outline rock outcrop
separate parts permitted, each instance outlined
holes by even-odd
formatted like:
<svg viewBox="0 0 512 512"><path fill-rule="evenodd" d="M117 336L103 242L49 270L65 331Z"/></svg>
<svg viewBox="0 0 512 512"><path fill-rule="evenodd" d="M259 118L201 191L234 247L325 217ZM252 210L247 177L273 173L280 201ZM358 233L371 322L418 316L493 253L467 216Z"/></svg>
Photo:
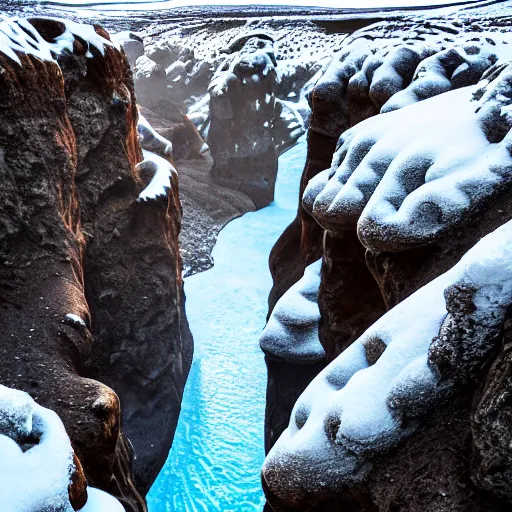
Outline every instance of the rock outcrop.
<svg viewBox="0 0 512 512"><path fill-rule="evenodd" d="M270 451L263 469L263 484L273 510L339 510L403 511L452 510L498 511L510 508L509 451L502 439L510 434L507 404L508 332L510 304L508 253L510 245L510 102L511 95L509 37L504 28L468 18L464 21L428 20L380 24L352 35L338 58L330 65L310 95L312 115L307 162L302 181L303 208L275 246L271 260L275 286L268 303L278 310L307 265L323 257L318 303L320 315L318 334L329 364L306 389L295 404L288 427ZM274 409L265 429L275 438L283 419ZM276 368L269 365L268 404L277 401L273 387ZM278 352L291 351L301 338L291 337ZM303 386L298 364L291 385Z"/></svg>
<svg viewBox="0 0 512 512"><path fill-rule="evenodd" d="M0 171L2 175L0 275L1 313L0 349L2 353L1 384L28 392L40 405L56 412L63 422L88 485L102 489L117 497L128 512L146 510L144 495L165 460L179 412L181 395L190 360L191 342L182 313L181 262L177 242L181 218L176 175L168 172L163 194L144 193L145 187L154 188L153 177L136 165L143 159L137 133L137 112L131 72L126 58L102 28L48 19L3 19L0 23Z"/></svg>
<svg viewBox="0 0 512 512"><path fill-rule="evenodd" d="M2 492L0 496L0 506L2 510L15 510L24 511L49 509L63 511L82 509L88 499L85 480L82 468L74 453L62 423L55 413L36 404L28 394L0 386L0 448L2 455L0 466L0 477L2 484Z"/></svg>
<svg viewBox="0 0 512 512"><path fill-rule="evenodd" d="M275 182L277 174L277 150L273 127L276 116L276 94L277 81L276 64L272 41L264 36L255 35L247 38L232 46L234 54L218 70L209 87L210 105L210 123L208 135L208 142L214 162L212 174L219 182L244 192L250 197L258 208L269 204L273 199Z"/></svg>

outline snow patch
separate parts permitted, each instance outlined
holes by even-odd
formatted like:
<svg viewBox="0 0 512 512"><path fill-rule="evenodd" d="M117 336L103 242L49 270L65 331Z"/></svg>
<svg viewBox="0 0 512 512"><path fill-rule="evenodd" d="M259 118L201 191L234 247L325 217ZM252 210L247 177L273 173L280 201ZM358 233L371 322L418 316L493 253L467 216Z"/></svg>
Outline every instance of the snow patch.
<svg viewBox="0 0 512 512"><path fill-rule="evenodd" d="M67 512L74 511L69 502L68 489L71 475L74 469L72 447L62 422L55 412L40 406L26 393L5 387L0 385L0 479L2 492L0 494L0 511L31 512L38 510L61 510Z"/></svg>
<svg viewBox="0 0 512 512"><path fill-rule="evenodd" d="M171 188L171 179L173 175L177 173L174 167L165 159L147 150L143 150L143 154L144 160L136 166L138 173L148 172L152 173L152 179L148 185L139 195L137 201L144 202L156 199L160 197L167 197L168 192Z"/></svg>
<svg viewBox="0 0 512 512"><path fill-rule="evenodd" d="M275 306L260 339L260 346L267 355L293 363L315 362L325 358L325 352L318 338L318 322L320 318L320 314L317 303L320 274L322 259L306 267L303 277L286 292L279 300Z"/></svg>
<svg viewBox="0 0 512 512"><path fill-rule="evenodd" d="M77 35L89 45L87 57L92 58L93 54L89 51L92 46L104 56L105 46L120 48L118 44L108 40L97 34L93 26L77 23L69 20L55 19L54 21L65 24L66 30L50 43L44 40L34 27L26 19L15 17L10 17L0 14L0 51L21 66L17 53L32 55L42 60L49 61L55 61L55 55L61 54L63 50L73 51L73 44Z"/></svg>
<svg viewBox="0 0 512 512"><path fill-rule="evenodd" d="M125 512L125 509L116 498L105 492L95 488L89 487L87 489L88 499L86 505L79 512Z"/></svg>
<svg viewBox="0 0 512 512"><path fill-rule="evenodd" d="M82 327L86 327L86 324L84 320L79 316L73 313L68 313L64 318L72 324L76 324Z"/></svg>

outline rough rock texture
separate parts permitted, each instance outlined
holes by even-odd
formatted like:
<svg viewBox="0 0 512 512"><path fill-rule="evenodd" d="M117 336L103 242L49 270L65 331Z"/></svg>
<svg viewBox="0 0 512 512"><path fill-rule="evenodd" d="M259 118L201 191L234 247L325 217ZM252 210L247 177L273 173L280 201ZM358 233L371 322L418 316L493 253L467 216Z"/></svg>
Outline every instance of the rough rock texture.
<svg viewBox="0 0 512 512"><path fill-rule="evenodd" d="M144 43L142 38L138 34L129 31L125 31L114 35L113 39L121 46L127 57L131 68L133 69L135 67L137 59L144 55Z"/></svg>
<svg viewBox="0 0 512 512"><path fill-rule="evenodd" d="M197 98L205 94L216 68L222 59L219 57L211 61L199 59L194 55L194 50L183 40L173 41L165 40L145 45L143 53L136 61L134 67L134 76L136 89L139 101L150 109L154 109L158 105L165 109L168 102L172 103L183 108ZM129 42L123 42L123 47L129 50Z"/></svg>
<svg viewBox="0 0 512 512"><path fill-rule="evenodd" d="M175 162L180 178L180 197L183 209L182 229L180 235L180 245L183 261L184 277L207 270L213 266L213 261L211 254L219 232L229 221L255 209L255 205L249 197L242 192L221 186L212 177L210 172L214 163L210 153L206 151L200 159L190 160L179 160Z"/></svg>
<svg viewBox="0 0 512 512"><path fill-rule="evenodd" d="M185 277L210 268L213 264L211 253L220 230L231 220L255 208L254 202L247 194L220 183L212 177L213 160L210 152L202 137L207 138L209 123L209 97L207 90L217 66L226 59L224 55L207 56L195 54L200 48L192 45L187 32L187 44L184 44L184 36L175 37L168 35L146 37L146 44L134 67L134 80L140 112L157 134L150 133L139 124L139 134L159 146L158 138L162 137L172 143L172 160L180 175L180 197L183 208L183 217L180 242ZM283 146L290 141L288 125L296 120L295 115L291 115L289 108L283 107L283 120L278 134L285 139ZM116 36L128 55L135 45L125 32ZM191 105L187 115L183 113Z"/></svg>
<svg viewBox="0 0 512 512"><path fill-rule="evenodd" d="M137 114L131 73L125 56L111 43L104 29L34 18L28 22L3 21L0 29L17 42L16 47L1 45L0 156L2 176L0 278L2 308L0 342L2 356L1 383L29 392L40 404L59 413L89 484L117 496L128 511L145 511L144 494L165 460L179 411L187 364L185 354L191 347L181 313L181 263L177 243L181 214L175 181L164 198L142 203L136 201L149 178L138 174L134 165L142 159L136 128ZM138 457L135 464L137 486L133 479L133 447ZM59 35L66 45L58 47L53 43Z"/></svg>
<svg viewBox="0 0 512 512"><path fill-rule="evenodd" d="M312 111L308 139L308 155L301 183L301 196L309 181L320 172L331 167L332 160L340 135L350 127L369 117L376 115L382 109L386 111L395 109L464 85L475 84L486 70L497 60L494 40L487 41L484 36L471 37L462 32L459 37L463 42L456 41L459 28L441 22L432 27L421 20L414 19L397 25L382 23L357 32L345 40L342 48L326 69L308 97ZM285 290L299 278L305 267L321 255L322 230L308 212L299 207L298 215L273 248L270 260L270 268L275 281L269 300L270 310Z"/></svg>
<svg viewBox="0 0 512 512"><path fill-rule="evenodd" d="M303 206L293 224L283 234L270 256L275 285L269 300L270 311L307 265L323 255L322 277L318 300L320 312L319 337L330 362L340 356L313 381L296 403L290 424L267 458L262 481L273 510L368 510L372 511L507 510L511 505L509 477L508 358L508 298L496 313L491 305L495 293L508 293L508 269L491 262L486 272L484 251L476 260L484 263L473 275L482 281L446 282L443 299L426 300L437 277L455 272L459 259L486 235L510 220L510 70L506 18L502 25L470 16L452 20L409 20L379 24L351 36L310 94L312 115L306 167L302 178ZM395 365L426 335L420 358L399 375L376 382ZM408 342L393 356L393 340L418 326L444 301L446 307L427 328L408 335ZM395 386L382 409L371 404L390 381ZM272 409L265 427L274 434L284 420ZM500 262L508 260L506 254L489 250ZM266 411L277 398L270 387ZM495 233L507 245L509 236L499 229ZM275 369L269 366L269 383L276 381ZM416 302L415 306L399 320L400 313ZM490 291L480 296L481 283ZM392 310L370 327L388 308ZM296 383L299 394L305 383Z"/></svg>
<svg viewBox="0 0 512 512"><path fill-rule="evenodd" d="M234 20L220 20L210 23L197 23L191 28L179 22L171 31L154 26L147 29L145 55L138 59L135 69L135 84L140 104L164 116L170 103L188 106L188 115L204 139L210 145L215 164L212 173L220 185L242 191L261 207L272 201L277 155L292 147L304 132L304 119L308 114L302 111L302 88L322 68L322 63L339 44L341 38L325 34L318 26L305 22L308 33L304 33L301 27L286 23L260 23L253 22L245 24ZM250 48L259 37L262 46L269 46L273 61L268 69L273 71L252 69L258 57ZM231 85L224 83L229 76ZM215 97L211 100L212 89Z"/></svg>
<svg viewBox="0 0 512 512"><path fill-rule="evenodd" d="M275 67L276 63L271 38L255 35L240 42L240 49L235 45L232 50L233 54L218 70L209 87L210 103L210 125L207 139L214 162L212 176L221 183L242 191L250 197L258 209L272 203L277 172L277 151L273 127L276 119L276 101L277 75Z"/></svg>
<svg viewBox="0 0 512 512"><path fill-rule="evenodd" d="M265 451L269 451L286 427L295 402L308 384L325 367L325 352L318 338L318 326L320 315L317 303L320 280L321 259L308 267L300 280L286 292L276 305L260 338L260 345L264 353L268 374L265 422Z"/></svg>

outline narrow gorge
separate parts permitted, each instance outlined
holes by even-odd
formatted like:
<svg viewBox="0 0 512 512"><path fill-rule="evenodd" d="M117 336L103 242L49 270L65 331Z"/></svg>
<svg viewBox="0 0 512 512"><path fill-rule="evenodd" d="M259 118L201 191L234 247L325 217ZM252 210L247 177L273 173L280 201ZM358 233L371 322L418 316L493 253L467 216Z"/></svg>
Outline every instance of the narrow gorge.
<svg viewBox="0 0 512 512"><path fill-rule="evenodd" d="M117 2L0 0L0 512L498 512L512 510L512 392L509 326L512 297L512 234L510 198L512 181L512 1L453 2L339 6L325 0L312 7L279 3Z"/></svg>

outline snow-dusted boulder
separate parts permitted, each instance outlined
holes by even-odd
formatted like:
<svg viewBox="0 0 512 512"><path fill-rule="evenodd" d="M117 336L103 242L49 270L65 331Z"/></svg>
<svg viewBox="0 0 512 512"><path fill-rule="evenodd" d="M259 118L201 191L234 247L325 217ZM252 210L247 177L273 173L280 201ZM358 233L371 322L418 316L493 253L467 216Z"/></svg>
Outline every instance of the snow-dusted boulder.
<svg viewBox="0 0 512 512"><path fill-rule="evenodd" d="M162 105L171 100L169 96L168 86L166 77L165 68L161 65L152 60L147 55L141 55L136 61L133 71L134 84L135 84L138 103L151 110L157 110L163 113Z"/></svg>
<svg viewBox="0 0 512 512"><path fill-rule="evenodd" d="M192 103L194 97L203 96L206 92L210 81L215 71L215 63L196 58L193 50L181 41L164 41L156 42L145 47L142 55L136 61L134 68L134 78L138 101L141 105L150 110L157 112L164 118L169 117L167 112L168 104L183 109Z"/></svg>
<svg viewBox="0 0 512 512"><path fill-rule="evenodd" d="M112 496L98 489L87 487L81 466L73 451L70 440L62 422L56 413L39 405L26 393L0 385L0 509L4 511L30 512L51 510L53 512L72 512L78 509L82 512L125 512L124 507Z"/></svg>
<svg viewBox="0 0 512 512"><path fill-rule="evenodd" d="M139 112L137 128L140 143L142 148L149 151L156 152L170 162L172 161L172 155L173 147L171 142L156 132L143 115Z"/></svg>
<svg viewBox="0 0 512 512"><path fill-rule="evenodd" d="M309 363L321 360L325 357L324 350L318 339L318 323L320 316L317 303L320 281L321 259L306 268L303 278L290 288L277 303L272 312L260 339L261 348L266 355L277 359L295 363Z"/></svg>
<svg viewBox="0 0 512 512"><path fill-rule="evenodd" d="M263 475L270 497L293 508L318 503L362 485L372 470L373 461L401 443L417 429L426 415L442 402L453 396L470 378L474 378L496 350L508 309L512 303L512 222L509 222L481 240L450 270L419 290L380 319L313 380L296 404L288 427L268 456L263 467Z"/></svg>
<svg viewBox="0 0 512 512"><path fill-rule="evenodd" d="M73 505L80 507L87 498L81 469L74 466L74 453L64 427L56 413L39 405L26 393L0 386L0 509L5 511L30 512L37 510L50 510L58 512L73 512ZM79 501L72 504L69 498L74 495ZM75 476L75 489L71 490L73 473Z"/></svg>
<svg viewBox="0 0 512 512"><path fill-rule="evenodd" d="M139 105L139 113L146 121L150 125L151 129L147 130L139 122L139 136L142 136L141 142L142 148L157 152L169 160L171 154L167 145L170 143L172 147L172 158L175 161L185 159L195 159L199 158L203 150L204 142L191 120L174 104L168 103L165 115L164 117Z"/></svg>
<svg viewBox="0 0 512 512"><path fill-rule="evenodd" d="M336 232L357 228L359 236L365 246L375 252L393 252L428 244L470 221L497 196L510 188L509 170L512 165L509 149L509 132L512 118L508 113L512 108L511 88L512 67L507 67L492 81L485 80L477 86L457 89L396 111L375 117L359 124L343 134L331 168L319 174L310 181L305 191L303 205L326 230Z"/></svg>

